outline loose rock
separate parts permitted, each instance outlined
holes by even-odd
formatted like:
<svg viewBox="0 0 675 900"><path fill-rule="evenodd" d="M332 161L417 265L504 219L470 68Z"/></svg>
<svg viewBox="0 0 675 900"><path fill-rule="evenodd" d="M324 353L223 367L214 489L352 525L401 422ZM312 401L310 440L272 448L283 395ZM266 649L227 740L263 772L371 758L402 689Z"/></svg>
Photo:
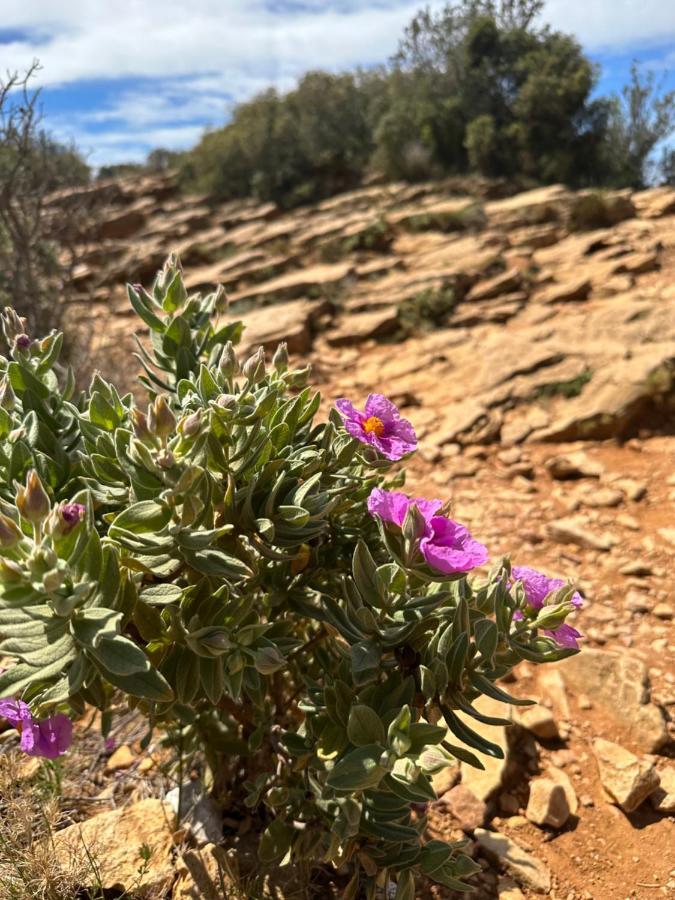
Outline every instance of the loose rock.
<svg viewBox="0 0 675 900"><path fill-rule="evenodd" d="M457 784L451 790L444 794L442 801L443 806L459 823L463 830L471 831L483 825L486 816L487 808L486 804L475 796L476 795L463 784Z"/></svg>
<svg viewBox="0 0 675 900"><path fill-rule="evenodd" d="M530 794L525 816L535 824L542 826L549 826L555 828L562 828L569 818L570 812L564 788L559 784L547 778L539 778L532 781L530 785Z"/></svg>
<svg viewBox="0 0 675 900"><path fill-rule="evenodd" d="M534 855L525 850L511 838L496 832L478 828L474 835L479 847L483 850L487 857L498 863L503 865L516 881L537 893L546 894L550 891L551 885L550 872L544 863Z"/></svg>
<svg viewBox="0 0 675 900"><path fill-rule="evenodd" d="M596 739L593 744L593 749L597 762L603 787L613 801L628 813L633 811L658 788L660 780L653 763L644 761L617 744L603 739Z"/></svg>

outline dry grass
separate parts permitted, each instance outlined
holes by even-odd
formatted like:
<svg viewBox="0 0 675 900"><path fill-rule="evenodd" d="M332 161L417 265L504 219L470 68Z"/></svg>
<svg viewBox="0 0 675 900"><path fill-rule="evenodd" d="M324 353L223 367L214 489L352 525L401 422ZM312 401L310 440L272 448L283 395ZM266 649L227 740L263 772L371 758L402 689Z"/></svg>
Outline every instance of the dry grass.
<svg viewBox="0 0 675 900"><path fill-rule="evenodd" d="M57 859L52 846L52 839L60 819L59 796L60 771L57 765L42 760L36 765L27 765L26 758L12 750L0 755L0 896L5 900L72 900L78 896L79 885L87 882L87 875L91 874L91 861L72 858L65 861Z"/></svg>

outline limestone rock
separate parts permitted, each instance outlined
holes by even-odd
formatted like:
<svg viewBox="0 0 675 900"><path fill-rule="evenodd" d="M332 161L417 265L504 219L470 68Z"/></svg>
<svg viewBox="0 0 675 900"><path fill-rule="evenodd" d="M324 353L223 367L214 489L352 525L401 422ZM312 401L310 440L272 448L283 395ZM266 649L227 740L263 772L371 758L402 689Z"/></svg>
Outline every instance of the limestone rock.
<svg viewBox="0 0 675 900"><path fill-rule="evenodd" d="M641 660L625 652L621 653L594 649L583 649L580 653L567 659L561 664L554 664L554 670L560 671L568 688L577 694L589 694L592 698L594 707L612 722L618 731L621 740L642 753L656 752L669 739L666 725L660 709L650 702L649 678L647 668Z"/></svg>
<svg viewBox="0 0 675 900"><path fill-rule="evenodd" d="M569 517L548 523L547 530L552 539L560 543L570 543L586 549L605 551L609 551L616 541L608 533L596 534L588 528L585 519L581 517Z"/></svg>
<svg viewBox="0 0 675 900"><path fill-rule="evenodd" d="M499 877L497 888L498 892L498 900L525 900L525 896L517 885L515 881L509 877Z"/></svg>
<svg viewBox="0 0 675 900"><path fill-rule="evenodd" d="M98 872L91 870L92 882L86 886L127 891L139 897L159 895L169 887L174 877L171 855L173 844L172 835L176 826L176 817L170 806L157 799L145 799L130 806L100 813L81 823L77 823L55 833L53 837L54 853L65 863L72 854L81 857L88 852L95 861ZM148 862L144 865L141 853L145 845L151 850Z"/></svg>
<svg viewBox="0 0 675 900"><path fill-rule="evenodd" d="M386 307L382 309L351 314L343 319L327 336L329 343L336 346L355 344L368 339L377 338L392 334L397 330L399 323L398 314L395 307Z"/></svg>
<svg viewBox="0 0 675 900"><path fill-rule="evenodd" d="M127 744L123 744L113 752L106 762L104 772L108 774L121 770L125 770L133 766L136 761L136 756Z"/></svg>
<svg viewBox="0 0 675 900"><path fill-rule="evenodd" d="M530 783L530 794L525 816L532 822L541 826L548 826L554 828L563 828L570 815L570 811L565 791L562 785L547 778L537 778Z"/></svg>
<svg viewBox="0 0 675 900"><path fill-rule="evenodd" d="M529 888L536 893L547 894L551 887L551 879L549 870L543 862L531 853L527 851L509 837L498 833L479 828L475 832L474 836L479 846L488 858L497 863L503 865L507 872L519 883Z"/></svg>
<svg viewBox="0 0 675 900"><path fill-rule="evenodd" d="M598 738L593 742L593 749L597 762L603 787L615 803L628 813L633 811L659 787L660 779L653 763L642 760L624 748L612 742Z"/></svg>
<svg viewBox="0 0 675 900"><path fill-rule="evenodd" d="M471 831L483 825L486 816L487 808L486 804L482 801L464 784L460 783L456 785L442 797L443 806L459 823L463 830Z"/></svg>
<svg viewBox="0 0 675 900"><path fill-rule="evenodd" d="M658 788L651 794L650 799L652 806L659 812L669 814L675 813L675 766L671 765L659 770L660 784Z"/></svg>
<svg viewBox="0 0 675 900"><path fill-rule="evenodd" d="M546 289L537 295L536 299L540 302L550 304L559 302L578 301L587 299L592 289L591 280L585 276L581 277L547 287Z"/></svg>
<svg viewBox="0 0 675 900"><path fill-rule="evenodd" d="M297 300L256 309L243 316L245 330L240 346L240 353L243 357L248 351L261 346L272 352L282 340L287 343L289 352L301 354L309 351L312 345L314 327L320 318L330 312L331 306L325 301Z"/></svg>
<svg viewBox="0 0 675 900"><path fill-rule="evenodd" d="M558 454L546 460L545 465L552 477L558 480L565 480L581 478L600 478L604 471L604 466L600 462L591 459L582 451L563 454Z"/></svg>
<svg viewBox="0 0 675 900"><path fill-rule="evenodd" d="M532 706L518 708L516 715L516 721L523 727L532 733L537 737L544 740L551 740L559 737L558 727L552 712L546 707L538 704Z"/></svg>
<svg viewBox="0 0 675 900"><path fill-rule="evenodd" d="M546 777L562 787L565 793L566 798L570 814L574 816L578 813L579 803L575 789L569 777L565 771L553 765L548 765L543 773Z"/></svg>

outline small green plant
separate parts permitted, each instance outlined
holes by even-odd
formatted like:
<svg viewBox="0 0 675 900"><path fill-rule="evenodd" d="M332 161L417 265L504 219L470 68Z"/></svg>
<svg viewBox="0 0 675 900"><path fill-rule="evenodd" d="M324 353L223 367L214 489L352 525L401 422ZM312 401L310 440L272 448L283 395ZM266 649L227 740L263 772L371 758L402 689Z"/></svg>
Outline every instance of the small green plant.
<svg viewBox="0 0 675 900"><path fill-rule="evenodd" d="M431 329L445 324L449 318L458 301L458 287L444 282L442 286L435 288L429 288L411 297L407 298L400 303L398 309L398 316L401 329L406 334L410 334Z"/></svg>
<svg viewBox="0 0 675 900"><path fill-rule="evenodd" d="M446 233L483 228L486 220L484 209L480 203L471 203L461 209L448 211L429 211L411 215L402 222L403 227L412 232L419 232L434 230Z"/></svg>
<svg viewBox="0 0 675 900"><path fill-rule="evenodd" d="M495 683L519 661L556 661L575 651L578 633L563 621L581 600L571 586L499 559L483 577L468 577L488 560L488 550L448 516L447 505L399 493L404 475L391 466L416 448L415 430L385 397L370 394L363 413L342 398L325 421L315 422L321 399L308 385L309 369L290 369L283 344L268 366L261 350L241 364L235 350L243 324L221 321L227 307L223 291L188 297L177 260L171 258L149 291L129 286L129 300L151 337L138 347L149 404L146 411L96 374L89 389L76 397L72 372L58 368L59 334L36 340L11 309L2 318L10 355L0 360L0 651L17 661L0 675L0 713L21 730L22 749L34 755L59 757L71 741L68 716L78 716L89 704L101 710L104 735L121 696L148 720L147 743L154 729L177 731L186 753L203 750L216 787L232 812L249 817L257 829L261 869L292 865L300 872L323 866L344 889L344 898L374 897L394 884L396 900L413 900L418 874L458 891L477 867L458 844L426 839L422 808L435 799L431 775L458 760L481 768L480 753L499 758L503 752L470 726L487 719L473 704L481 695L520 704Z"/></svg>
<svg viewBox="0 0 675 900"><path fill-rule="evenodd" d="M534 392L533 399L539 399L560 396L571 399L580 395L586 385L592 380L593 371L587 368L576 377L568 380L548 383L539 386Z"/></svg>

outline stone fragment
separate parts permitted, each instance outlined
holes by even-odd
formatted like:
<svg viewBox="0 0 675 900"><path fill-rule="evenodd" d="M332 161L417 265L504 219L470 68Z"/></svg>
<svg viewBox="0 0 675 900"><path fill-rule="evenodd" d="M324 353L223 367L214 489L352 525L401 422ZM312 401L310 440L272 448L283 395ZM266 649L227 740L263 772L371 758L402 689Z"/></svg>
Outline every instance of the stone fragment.
<svg viewBox="0 0 675 900"><path fill-rule="evenodd" d="M208 844L198 850L189 850L182 854L176 865L178 876L172 895L173 900L219 900L228 895L229 889L235 897L236 887L230 879L224 848L212 844Z"/></svg>
<svg viewBox="0 0 675 900"><path fill-rule="evenodd" d="M504 294L508 294L518 290L522 280L522 276L520 272L517 268L511 268L505 272L501 273L493 278L480 282L471 289L467 296L467 300L478 301L492 299Z"/></svg>
<svg viewBox="0 0 675 900"><path fill-rule="evenodd" d="M592 508L611 508L621 505L624 499L624 495L620 490L608 487L603 487L588 492L581 495L580 500L583 505Z"/></svg>
<svg viewBox="0 0 675 900"><path fill-rule="evenodd" d="M650 801L653 807L659 812L669 814L675 813L675 766L671 765L659 770L660 784L659 786L650 797Z"/></svg>
<svg viewBox="0 0 675 900"><path fill-rule="evenodd" d="M569 810L571 815L576 815L578 811L579 803L575 789L567 773L562 769L553 765L548 765L543 775L561 786L565 793Z"/></svg>
<svg viewBox="0 0 675 900"><path fill-rule="evenodd" d="M587 299L592 289L591 279L585 276L581 277L560 283L554 284L549 286L536 296L537 301L547 304L551 304L559 302L580 301Z"/></svg>
<svg viewBox="0 0 675 900"><path fill-rule="evenodd" d="M552 477L558 480L566 480L582 478L600 478L604 472L604 467L600 462L590 459L582 450L565 454L559 454L547 459L545 465Z"/></svg>
<svg viewBox="0 0 675 900"><path fill-rule="evenodd" d="M545 894L549 893L551 886L550 872L544 862L524 849L511 838L501 834L480 828L476 830L474 836L480 848L491 861L503 865L507 872L520 884L529 888L536 893Z"/></svg>
<svg viewBox="0 0 675 900"><path fill-rule="evenodd" d="M588 528L586 520L581 517L570 517L562 519L558 519L548 523L547 530L550 537L560 543L570 543L589 550L609 551L616 542L615 538L608 533L597 534Z"/></svg>
<svg viewBox="0 0 675 900"><path fill-rule="evenodd" d="M171 856L176 818L171 806L153 798L140 801L130 806L100 813L83 822L74 824L53 834L52 842L56 857L66 865L69 858L90 855L97 865L91 869L92 883L84 886L107 890L123 891L138 897L161 897L168 889L175 876ZM141 855L146 846L151 853L146 863Z"/></svg>
<svg viewBox="0 0 675 900"><path fill-rule="evenodd" d="M222 838L222 813L220 808L211 796L207 794L200 781L190 781L183 785L182 793L177 786L166 794L166 801L177 814L181 825L189 826L192 837L199 844L218 843Z"/></svg>
<svg viewBox="0 0 675 900"><path fill-rule="evenodd" d="M398 314L395 307L386 307L381 309L359 313L353 313L347 316L333 329L327 335L328 342L335 346L343 346L358 343L368 339L373 339L392 334L397 330L399 323Z"/></svg>
<svg viewBox="0 0 675 900"><path fill-rule="evenodd" d="M660 709L650 702L650 689L647 667L641 660L625 651L621 653L596 649L585 648L580 653L565 660L560 664L553 664L554 670L559 670L569 690L578 694L588 694L603 717L607 717L618 731L622 742L642 753L656 752L669 739L666 725Z"/></svg>
<svg viewBox="0 0 675 900"><path fill-rule="evenodd" d="M653 763L642 760L621 746L609 741L599 738L593 742L593 749L597 762L603 787L613 801L627 813L632 812L659 787L660 779Z"/></svg>
<svg viewBox="0 0 675 900"><path fill-rule="evenodd" d="M663 620L669 621L673 619L673 609L670 603L666 602L657 603L652 610L653 615Z"/></svg>
<svg viewBox="0 0 675 900"><path fill-rule="evenodd" d="M555 828L563 828L570 815L570 811L564 789L561 785L548 778L536 778L530 784L530 793L526 813L526 817L535 824Z"/></svg>
<svg viewBox="0 0 675 900"><path fill-rule="evenodd" d="M543 740L549 740L556 739L559 735L558 727L554 717L550 709L539 704L536 704L532 706L519 708L516 714L516 720L519 724L539 738Z"/></svg>
<svg viewBox="0 0 675 900"><path fill-rule="evenodd" d="M652 566L648 563L639 560L629 562L621 566L619 570L620 574L637 577L646 577L653 574Z"/></svg>
<svg viewBox="0 0 675 900"><path fill-rule="evenodd" d="M472 831L484 824L487 808L486 804L482 801L465 785L460 783L451 788L443 797L442 802L443 806L459 823L462 829L466 831Z"/></svg>
<svg viewBox="0 0 675 900"><path fill-rule="evenodd" d="M549 666L540 666L537 675L537 681L540 689L546 698L550 701L555 715L564 720L569 720L570 716L570 709L566 691L565 684L561 671L557 668Z"/></svg>
<svg viewBox="0 0 675 900"><path fill-rule="evenodd" d="M130 769L136 761L136 757L128 744L123 744L114 751L108 759L105 765L104 772L110 774L116 771Z"/></svg>
<svg viewBox="0 0 675 900"><path fill-rule="evenodd" d="M525 896L520 889L514 880L509 877L500 877L498 880L497 891L498 889L498 900L525 900Z"/></svg>

